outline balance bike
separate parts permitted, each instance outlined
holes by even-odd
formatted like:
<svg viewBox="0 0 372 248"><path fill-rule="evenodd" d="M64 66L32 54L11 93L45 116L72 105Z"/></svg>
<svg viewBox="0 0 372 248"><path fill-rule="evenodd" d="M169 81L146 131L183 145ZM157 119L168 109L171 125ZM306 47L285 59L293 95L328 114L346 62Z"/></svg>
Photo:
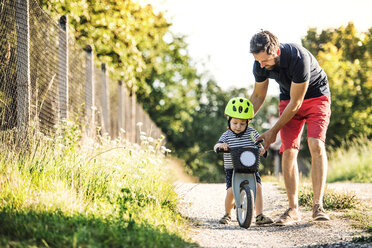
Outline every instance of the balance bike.
<svg viewBox="0 0 372 248"><path fill-rule="evenodd" d="M256 199L256 177L255 173L258 171L260 159L259 150L259 145L257 145L263 141L261 140L256 142L254 146L231 148L225 151L225 150L219 148L215 151L218 153L230 153L232 158L233 166L232 187L236 208L237 221L241 227L245 228L249 228L251 224L253 215L254 208L254 204Z"/></svg>

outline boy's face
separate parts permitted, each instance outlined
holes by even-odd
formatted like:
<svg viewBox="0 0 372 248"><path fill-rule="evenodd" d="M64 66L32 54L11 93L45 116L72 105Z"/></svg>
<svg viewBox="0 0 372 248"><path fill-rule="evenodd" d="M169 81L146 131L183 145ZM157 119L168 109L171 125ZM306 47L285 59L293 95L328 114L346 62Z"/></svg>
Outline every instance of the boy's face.
<svg viewBox="0 0 372 248"><path fill-rule="evenodd" d="M246 129L247 125L247 120L245 119L232 118L230 122L230 126L232 131L237 134L241 133L242 132Z"/></svg>

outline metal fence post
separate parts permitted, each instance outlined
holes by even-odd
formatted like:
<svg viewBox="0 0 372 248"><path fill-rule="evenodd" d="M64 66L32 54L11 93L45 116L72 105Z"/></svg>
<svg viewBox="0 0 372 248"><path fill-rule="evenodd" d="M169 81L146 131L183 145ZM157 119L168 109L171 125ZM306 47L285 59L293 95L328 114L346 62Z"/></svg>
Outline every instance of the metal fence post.
<svg viewBox="0 0 372 248"><path fill-rule="evenodd" d="M30 67L30 46L29 42L30 38L29 17L29 0L17 0L16 5L16 14L17 36L17 127L19 130L21 138L25 138L29 124L30 120L30 108L31 90Z"/></svg>
<svg viewBox="0 0 372 248"><path fill-rule="evenodd" d="M107 77L106 64L104 63L101 64L102 76L102 86L101 90L102 90L101 94L102 98L102 108L103 122L104 120L103 126L104 132L107 132L110 136L110 126L109 107L109 92L108 88Z"/></svg>
<svg viewBox="0 0 372 248"><path fill-rule="evenodd" d="M123 100L124 95L122 82L120 79L118 82L118 135L120 138L121 134L121 129L123 129Z"/></svg>
<svg viewBox="0 0 372 248"><path fill-rule="evenodd" d="M93 138L95 134L95 97L94 76L94 59L92 47L88 44L85 49L86 53L86 83L85 102L87 126L87 136Z"/></svg>
<svg viewBox="0 0 372 248"><path fill-rule="evenodd" d="M130 116L131 124L131 142L135 143L136 141L137 132L136 125L136 97L135 92L132 87L131 92L131 98L130 96L131 102L131 118Z"/></svg>
<svg viewBox="0 0 372 248"><path fill-rule="evenodd" d="M68 89L68 37L67 20L67 16L62 16L59 21L59 24L61 28L59 31L59 39L58 62L58 77L59 99L59 120L68 118L68 96L69 98Z"/></svg>
<svg viewBox="0 0 372 248"><path fill-rule="evenodd" d="M128 92L126 88L126 86L124 86L124 97L123 101L124 103L124 122L125 136L124 136L128 141L130 138L130 112L130 100Z"/></svg>

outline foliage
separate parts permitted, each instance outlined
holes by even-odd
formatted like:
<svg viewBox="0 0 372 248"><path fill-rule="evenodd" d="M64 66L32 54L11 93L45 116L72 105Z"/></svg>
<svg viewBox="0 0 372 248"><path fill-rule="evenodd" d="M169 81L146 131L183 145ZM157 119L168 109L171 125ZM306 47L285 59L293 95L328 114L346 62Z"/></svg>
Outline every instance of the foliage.
<svg viewBox="0 0 372 248"><path fill-rule="evenodd" d="M231 89L223 92L207 71L198 71L188 53L185 37L172 34L169 30L171 23L167 22L161 12L155 13L151 6L143 6L130 1L71 1L39 0L43 7L52 13L63 13L68 14L72 32L82 45L93 44L98 58L101 62L108 62L114 77L122 79L153 120L167 136L167 143L176 156L184 160L186 169L191 174L200 177L202 181L219 181L223 179L222 160L210 151L221 133L225 130L226 124L223 114L224 107L229 98L238 94L248 96L246 89ZM362 132L370 139L372 130L371 75L371 36L372 30L359 34L351 23L346 27L324 30L320 34L314 29L309 29L302 42L317 58L329 77L332 97L332 117L327 136L334 146L339 146L342 140L359 136ZM266 99L266 103L251 124L261 133L266 130L265 123L269 113L277 114L277 98ZM272 171L270 159L263 160L265 173ZM306 152L302 156L310 156ZM303 141L305 148L307 143Z"/></svg>
<svg viewBox="0 0 372 248"><path fill-rule="evenodd" d="M137 3L132 1L86 1L74 0L68 1L46 0L39 0L40 4L51 14L55 16L63 14L68 16L68 20L71 26L71 32L83 47L88 44L92 45L99 61L107 63L112 71L111 74L114 79L122 79L130 90L134 92L139 88L146 88L145 79L149 68L155 68L159 67L159 62L164 59L162 56L162 48L168 46L162 38L168 31L169 24L165 19L161 13L155 14L150 4L143 7Z"/></svg>
<svg viewBox="0 0 372 248"><path fill-rule="evenodd" d="M67 122L58 130L63 131L60 136L50 138L38 133L29 136L27 152L20 152L16 145L12 146L13 130L1 134L0 176L0 246L15 245L19 247L27 246L80 247L188 247L194 245L183 238L184 223L177 210L177 198L166 168L164 156L157 140L146 139L143 144L135 146L101 137L100 144L82 145L77 142L80 132L75 123Z"/></svg>
<svg viewBox="0 0 372 248"><path fill-rule="evenodd" d="M345 27L341 26L340 28L323 30L319 33L313 28L309 29L307 34L302 41L305 47L309 49L318 59L319 63L326 72L329 80L332 98L332 115L330 124L327 135L334 145L339 146L343 140L347 140L362 135L362 134L371 139L372 133L372 29L371 27L367 32L358 32L352 22Z"/></svg>
<svg viewBox="0 0 372 248"><path fill-rule="evenodd" d="M195 114L202 91L201 76L196 70L187 52L187 45L184 41L185 37L172 34L168 29L170 25L165 19L161 13L155 14L150 4L143 7L131 1L80 1L74 0L70 1L40 0L41 5L49 12L55 15L68 14L72 32L79 43L83 45L92 44L99 61L108 63L113 77L122 79L129 89L130 94L134 95L155 122L167 136L167 142L177 156L184 158L186 153L196 154L192 149L197 141L193 137L192 127Z"/></svg>

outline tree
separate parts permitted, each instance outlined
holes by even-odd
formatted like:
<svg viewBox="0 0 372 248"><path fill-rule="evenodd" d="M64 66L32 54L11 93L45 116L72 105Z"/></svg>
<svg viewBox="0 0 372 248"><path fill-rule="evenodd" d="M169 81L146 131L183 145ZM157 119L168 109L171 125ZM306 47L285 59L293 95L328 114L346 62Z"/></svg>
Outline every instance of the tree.
<svg viewBox="0 0 372 248"><path fill-rule="evenodd" d="M47 11L68 14L72 32L79 43L83 46L90 43L94 46L99 62L106 62L112 70L110 75L115 79L122 79L130 90L150 116L166 135L167 145L175 155L185 161L185 166L188 172L197 176L203 181L221 181L223 177L222 160L212 150L214 145L227 126L226 120L224 116L224 108L230 98L240 95L248 97L247 89L232 89L228 91L223 91L206 71L198 72L188 53L185 37L175 35L169 31L170 24L165 19L161 13L155 14L150 6L143 7L136 3L129 1L109 1L105 0L87 1L73 0L67 1L47 0L39 0ZM259 128L264 121L265 108L263 107L259 115L252 124Z"/></svg>
<svg viewBox="0 0 372 248"><path fill-rule="evenodd" d="M332 114L327 136L335 145L339 145L342 140L365 135L370 138L372 135L372 63L371 59L372 53L372 27L366 32L358 32L352 22L345 27L341 26L340 28L323 30L319 35L315 29L310 29L302 41L304 45L317 57L320 64L327 74L330 84L332 104Z"/></svg>

